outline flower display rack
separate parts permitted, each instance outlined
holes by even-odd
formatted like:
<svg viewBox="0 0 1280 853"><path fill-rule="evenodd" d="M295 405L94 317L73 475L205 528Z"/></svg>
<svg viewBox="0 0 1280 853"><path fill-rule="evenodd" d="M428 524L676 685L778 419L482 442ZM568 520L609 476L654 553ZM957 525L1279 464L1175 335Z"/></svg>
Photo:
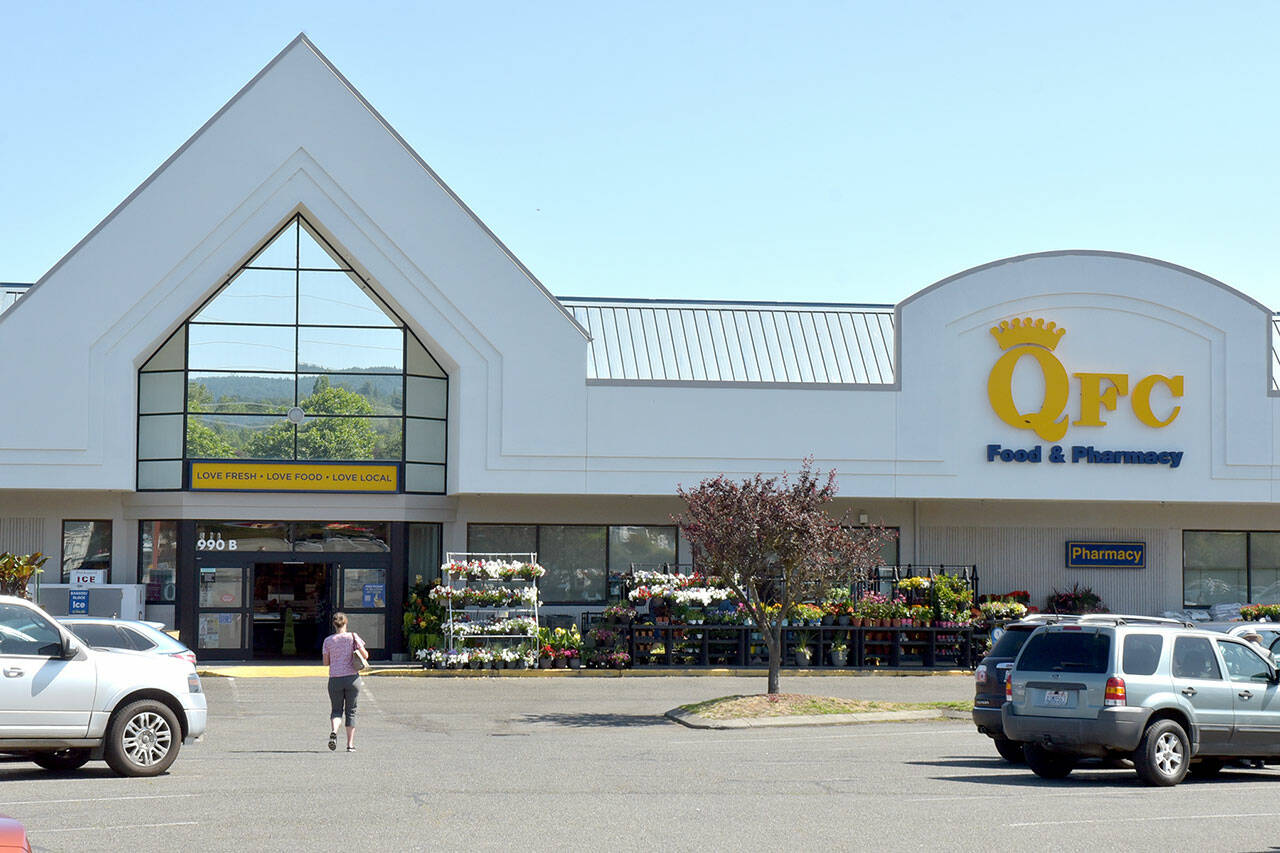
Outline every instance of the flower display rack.
<svg viewBox="0 0 1280 853"><path fill-rule="evenodd" d="M537 582L546 572L537 562L537 553L501 553L449 552L441 569L441 583L431 593L445 600L447 617L445 623L446 665L479 667L506 665L531 666L536 659L540 602Z"/></svg>

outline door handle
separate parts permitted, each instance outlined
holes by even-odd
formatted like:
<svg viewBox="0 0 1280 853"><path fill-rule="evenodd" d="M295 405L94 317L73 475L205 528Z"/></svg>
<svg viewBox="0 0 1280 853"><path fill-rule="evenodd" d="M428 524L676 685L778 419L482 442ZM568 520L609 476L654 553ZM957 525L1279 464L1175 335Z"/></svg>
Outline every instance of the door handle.
<svg viewBox="0 0 1280 853"><path fill-rule="evenodd" d="M1183 689L1182 688L1181 693L1186 696L1191 697L1197 694L1198 691L1193 687L1187 687Z"/></svg>
<svg viewBox="0 0 1280 853"><path fill-rule="evenodd" d="M1248 700L1253 696L1252 692L1247 690L1243 690L1238 693L1238 697L1244 700Z"/></svg>
<svg viewBox="0 0 1280 853"><path fill-rule="evenodd" d="M10 667L3 670L4 677L11 678L21 677L24 673L23 670L17 667Z"/></svg>

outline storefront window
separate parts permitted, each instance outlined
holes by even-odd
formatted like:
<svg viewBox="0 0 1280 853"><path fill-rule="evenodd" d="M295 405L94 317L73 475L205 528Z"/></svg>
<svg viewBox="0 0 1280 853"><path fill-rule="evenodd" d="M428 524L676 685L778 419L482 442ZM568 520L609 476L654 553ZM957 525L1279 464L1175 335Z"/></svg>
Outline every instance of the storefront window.
<svg viewBox="0 0 1280 853"><path fill-rule="evenodd" d="M539 526L538 561L547 571L539 587L545 603L575 602L597 602L605 600L607 555L606 546L606 526Z"/></svg>
<svg viewBox="0 0 1280 853"><path fill-rule="evenodd" d="M408 526L408 566L406 574L409 585L421 582L430 583L440 579L440 567L443 561L442 548L442 528L440 524L424 523L412 523Z"/></svg>
<svg viewBox="0 0 1280 853"><path fill-rule="evenodd" d="M294 550L300 552L389 552L389 526L385 523L354 523L344 522L340 523L294 523L293 528L293 538Z"/></svg>
<svg viewBox="0 0 1280 853"><path fill-rule="evenodd" d="M109 581L112 545L112 522L108 521L63 521L61 583L70 583L70 573L77 570L106 570L108 574L105 579Z"/></svg>
<svg viewBox="0 0 1280 853"><path fill-rule="evenodd" d="M1186 531L1184 535L1183 565L1184 569L1184 605L1189 606L1207 606L1218 603L1245 602L1249 600L1247 583L1248 567L1248 534L1243 532L1201 531Z"/></svg>
<svg viewBox="0 0 1280 853"><path fill-rule="evenodd" d="M665 566L674 565L677 561L676 538L677 527L673 526L650 526L628 525L624 526L613 526L609 527L608 559L611 572L616 573L628 571L633 564L639 569L658 570Z"/></svg>
<svg viewBox="0 0 1280 853"><path fill-rule="evenodd" d="M138 581L146 586L146 603L173 603L176 597L176 581L178 525L176 521L141 521L139 525L139 562Z"/></svg>
<svg viewBox="0 0 1280 853"><path fill-rule="evenodd" d="M537 527L533 525L501 525L480 524L468 526L468 551L472 553L501 555L538 552L537 534Z"/></svg>
<svg viewBox="0 0 1280 853"><path fill-rule="evenodd" d="M1270 532L1249 533L1250 573L1250 602L1267 604L1280 603L1280 533Z"/></svg>
<svg viewBox="0 0 1280 853"><path fill-rule="evenodd" d="M404 462L404 491L443 493L446 480L448 379L444 369L343 257L299 214L286 223L264 248L234 273L139 370L138 489L180 489L185 462L202 459Z"/></svg>

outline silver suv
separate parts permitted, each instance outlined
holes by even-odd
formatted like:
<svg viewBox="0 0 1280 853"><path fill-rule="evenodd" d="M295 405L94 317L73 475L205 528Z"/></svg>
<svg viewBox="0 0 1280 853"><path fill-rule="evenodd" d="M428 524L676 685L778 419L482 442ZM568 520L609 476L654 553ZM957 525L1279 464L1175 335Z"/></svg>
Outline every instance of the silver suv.
<svg viewBox="0 0 1280 853"><path fill-rule="evenodd" d="M1198 777L1214 776L1228 759L1280 760L1280 675L1261 649L1234 636L1158 620L1092 617L1078 624L1050 625L1037 629L1024 645L1006 681L1006 703L1001 707L1004 736L1021 743L1028 766L1043 778L1065 778L1082 757L1131 758L1142 782L1162 786L1177 785L1189 772Z"/></svg>

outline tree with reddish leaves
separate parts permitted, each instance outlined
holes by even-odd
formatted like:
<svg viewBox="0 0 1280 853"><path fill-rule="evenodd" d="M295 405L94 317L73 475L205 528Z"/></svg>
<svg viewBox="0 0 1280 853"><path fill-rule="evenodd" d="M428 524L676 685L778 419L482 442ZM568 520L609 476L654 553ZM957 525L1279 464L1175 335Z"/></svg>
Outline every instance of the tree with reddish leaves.
<svg viewBox="0 0 1280 853"><path fill-rule="evenodd" d="M693 547L698 568L705 574L718 576L743 604L764 637L769 653L768 694L778 694L784 620L795 603L819 600L830 587L847 587L879 564L879 548L897 535L878 524L853 527L846 517L835 518L827 511L836 493L836 471L830 471L825 478L812 468L812 458L805 458L797 475L766 478L759 474L737 483L722 476L704 480L691 490L680 486L676 492L688 505L686 512L673 518Z"/></svg>

